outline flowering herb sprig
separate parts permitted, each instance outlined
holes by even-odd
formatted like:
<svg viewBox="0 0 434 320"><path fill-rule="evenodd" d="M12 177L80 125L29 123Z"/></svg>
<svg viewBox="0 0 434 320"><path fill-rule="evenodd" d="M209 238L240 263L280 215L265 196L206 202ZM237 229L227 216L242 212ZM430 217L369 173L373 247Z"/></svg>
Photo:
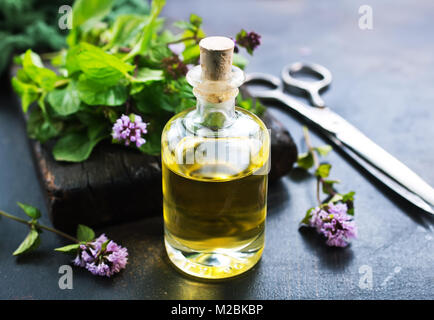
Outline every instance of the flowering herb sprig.
<svg viewBox="0 0 434 320"><path fill-rule="evenodd" d="M236 54L239 50L238 46L240 47L244 47L250 55L252 55L254 50L261 44L261 36L255 32L251 31L252 32L247 32L246 30L242 29L236 36L235 43L236 45L235 50Z"/></svg>
<svg viewBox="0 0 434 320"><path fill-rule="evenodd" d="M354 213L354 196L355 192L352 191L345 194L338 193L334 188L334 184L339 183L339 180L333 180L329 179L331 164L327 163L320 163L318 157L327 155L332 149L331 145L326 145L319 147L313 147L311 144L307 127L303 127L304 138L309 151L303 154L300 154L297 163L300 168L307 170L313 167L315 168L316 186L316 197L319 205L309 209L300 224L306 226L315 228L317 232L326 238L326 244L330 246L345 247L349 244L350 240L357 237L357 230L355 222L353 219ZM326 200L321 200L321 191L327 195Z"/></svg>
<svg viewBox="0 0 434 320"><path fill-rule="evenodd" d="M185 77L190 65L198 63L200 54L199 41L206 36L202 26L202 18L192 13L187 21L179 21L174 24L181 31L174 33L164 25L160 13L165 4L166 0L153 0L147 14L126 14L112 6L115 1L95 0L90 8L87 0L75 0L72 10L73 25L66 39L67 46L61 51L40 56L30 49L13 59L19 68L12 80L13 89L20 96L23 112L28 114L27 129L29 137L44 143L51 140L54 146L51 151L56 161L79 162L85 161L100 142L111 139L115 143L122 142L147 154L158 155L161 150L161 134L167 120L177 113L195 106L196 99ZM117 135L122 126L117 124L122 115L139 115L146 124L146 139L143 131L138 135L132 135L124 128L121 135ZM239 37L239 46L245 46L250 54L259 44L259 35L242 31ZM248 60L241 55L234 53L233 64L244 69ZM251 102L247 101L240 106L255 111Z"/></svg>
<svg viewBox="0 0 434 320"><path fill-rule="evenodd" d="M40 235L43 230L52 232L73 242L72 244L62 247L53 250L60 252L76 254L76 258L73 261L74 265L84 267L95 275L105 276L109 277L125 268L128 260L128 252L126 248L120 246L108 238L103 234L96 238L93 230L85 225L78 225L76 237L70 235L59 230L40 224L38 220L41 216L41 212L36 208L32 206L17 202L20 207L31 220L26 220L0 210L0 215L18 222L28 225L30 230L27 236L19 246L12 254L16 256L24 254L37 249L41 241Z"/></svg>

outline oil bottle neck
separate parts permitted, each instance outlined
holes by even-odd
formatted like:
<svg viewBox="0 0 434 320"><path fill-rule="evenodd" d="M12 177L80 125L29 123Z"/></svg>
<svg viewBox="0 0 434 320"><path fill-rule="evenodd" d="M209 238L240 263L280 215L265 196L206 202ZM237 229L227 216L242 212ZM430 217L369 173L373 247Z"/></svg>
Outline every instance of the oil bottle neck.
<svg viewBox="0 0 434 320"><path fill-rule="evenodd" d="M235 97L231 97L225 101L221 102L211 101L206 97L200 95L196 95L197 99L196 109L202 125L211 129L218 129L226 127L231 124L234 120L235 116Z"/></svg>

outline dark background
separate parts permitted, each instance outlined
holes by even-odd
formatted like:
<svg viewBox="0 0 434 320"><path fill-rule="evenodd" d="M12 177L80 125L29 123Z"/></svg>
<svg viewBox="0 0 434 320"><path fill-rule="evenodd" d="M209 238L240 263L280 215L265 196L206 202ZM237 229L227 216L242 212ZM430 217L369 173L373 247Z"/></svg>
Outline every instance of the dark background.
<svg viewBox="0 0 434 320"><path fill-rule="evenodd" d="M331 176L342 180L339 191L356 190L356 218L360 236L346 249L327 248L315 234L298 230L298 224L307 209L315 204L315 182L313 178L296 170L276 184L270 185L265 252L262 261L251 271L239 278L224 282L208 283L187 278L179 274L169 263L164 250L162 238L162 213L139 222L99 229L130 250L128 269L111 279L95 277L85 270L74 268L73 290L59 290L59 266L70 263L69 257L51 250L66 243L55 235L44 233L41 247L29 255L17 258L11 255L27 232L25 226L4 218L0 219L0 298L7 299L310 299L432 299L434 295L434 248L433 219L415 209L374 183L338 152L332 152L327 159L333 164ZM327 104L419 174L430 184L434 186L434 110L433 106L434 62L432 34L434 30L434 4L431 0L410 1L396 0L363 2L343 0L279 1L186 1L169 1L162 14L170 21L187 18L190 12L204 17L204 27L207 34L233 36L242 28L260 33L264 42L251 59L247 72L265 72L278 75L285 64L299 60L323 64L332 71L334 78L333 86L324 96ZM4 80L0 98L0 209L22 215L15 203L19 201L46 209L29 150L23 121ZM295 139L299 149L303 151L301 122L282 109L274 109ZM368 4L373 8L374 30L358 29L359 5ZM359 284L361 266L372 268L373 289L360 289ZM323 143L321 137L313 133L313 144ZM50 224L45 216L41 221Z"/></svg>

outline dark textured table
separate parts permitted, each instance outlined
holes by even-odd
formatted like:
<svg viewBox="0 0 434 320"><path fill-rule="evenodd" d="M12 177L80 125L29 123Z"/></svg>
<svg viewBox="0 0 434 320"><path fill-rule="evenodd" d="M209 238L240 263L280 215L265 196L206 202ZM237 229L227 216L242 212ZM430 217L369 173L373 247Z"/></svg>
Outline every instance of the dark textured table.
<svg viewBox="0 0 434 320"><path fill-rule="evenodd" d="M36 252L16 259L11 254L25 235L26 227L6 219L0 219L0 298L25 299L328 299L432 299L434 295L434 246L433 219L421 213L375 183L338 152L333 152L328 158L333 165L332 176L341 179L340 191L356 190L356 217L360 236L348 249L328 249L314 233L298 231L298 223L308 208L315 204L315 179L296 171L270 187L265 251L262 260L251 272L231 281L215 283L198 282L180 275L169 263L163 247L161 213L139 222L99 229L129 249L130 261L127 269L112 279L98 278L83 270L74 267L73 290L62 290L58 288L59 267L70 262L68 257L50 250L64 244L63 240L45 232L42 245ZM329 105L424 178L429 184L434 185L434 109L432 105L434 97L434 44L432 40L434 4L431 0L409 1L372 1L374 22L373 30L360 30L358 26L360 1L222 1L184 1L169 1L163 13L172 20L186 18L191 11L204 17L204 27L208 35L235 35L242 27L262 34L263 43L251 61L247 71L267 72L277 75L284 64L298 60L317 62L328 67L335 77L332 87L324 96ZM4 84L0 102L0 208L8 212L21 214L14 202L19 201L45 208L29 150L23 122ZM281 109L274 109L296 140L299 147L303 152L301 121ZM372 272L372 286L359 283ZM313 134L314 144L324 143L320 136ZM41 221L50 224L46 216Z"/></svg>

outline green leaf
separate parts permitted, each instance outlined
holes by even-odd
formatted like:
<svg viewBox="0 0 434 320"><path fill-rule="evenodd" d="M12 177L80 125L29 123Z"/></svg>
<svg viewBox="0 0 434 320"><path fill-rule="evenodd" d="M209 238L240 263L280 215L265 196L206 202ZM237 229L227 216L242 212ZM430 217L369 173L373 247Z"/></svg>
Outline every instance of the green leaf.
<svg viewBox="0 0 434 320"><path fill-rule="evenodd" d="M17 77L13 77L15 78L12 78L12 84L13 88L18 95L19 95L21 99L22 109L25 114L27 112L30 105L31 104L37 100L38 100L40 91L35 85L22 82Z"/></svg>
<svg viewBox="0 0 434 320"><path fill-rule="evenodd" d="M326 156L331 150L332 152L332 147L329 145L324 145L322 146L313 148L315 149L313 150L317 151L317 153L321 156Z"/></svg>
<svg viewBox="0 0 434 320"><path fill-rule="evenodd" d="M129 76L128 72L133 70L134 66L124 62L113 55L109 54L97 47L87 43L81 43L79 51L76 59L81 70L86 76L89 79L107 86L113 85L117 83L125 76Z"/></svg>
<svg viewBox="0 0 434 320"><path fill-rule="evenodd" d="M35 139L43 143L53 138L57 137L60 133L63 127L63 123L59 121L49 121L44 117L42 112L39 108L35 108L30 114L29 118L27 122L27 132L30 138Z"/></svg>
<svg viewBox="0 0 434 320"><path fill-rule="evenodd" d="M315 172L315 175L323 178L327 178L329 175L331 167L331 164L323 163L325 164L320 164L318 168Z"/></svg>
<svg viewBox="0 0 434 320"><path fill-rule="evenodd" d="M248 60L246 58L239 54L234 53L233 56L233 64L241 69L245 69L248 63Z"/></svg>
<svg viewBox="0 0 434 320"><path fill-rule="evenodd" d="M146 143L142 145L139 149L143 152L147 154L154 155L159 155L161 151L161 132L155 131L156 132L151 132L147 134L146 133L145 140L146 138Z"/></svg>
<svg viewBox="0 0 434 320"><path fill-rule="evenodd" d="M342 195L338 193L336 194L327 202L332 203L338 202L342 200Z"/></svg>
<svg viewBox="0 0 434 320"><path fill-rule="evenodd" d="M334 184L336 183L340 183L340 181L338 180L325 180L323 181L322 192L326 194L330 194L334 192Z"/></svg>
<svg viewBox="0 0 434 320"><path fill-rule="evenodd" d="M311 217L312 217L312 212L315 208L313 207L309 209L308 209L305 216L300 223L302 224L309 225Z"/></svg>
<svg viewBox="0 0 434 320"><path fill-rule="evenodd" d="M66 59L65 66L68 71L69 76L75 72L80 71L80 66L77 58L78 54L82 49L80 45L76 45L71 47L67 50L66 57Z"/></svg>
<svg viewBox="0 0 434 320"><path fill-rule="evenodd" d="M85 29L89 29L91 27L97 22L101 20L110 12L113 5L114 0L76 0L74 3L72 12L73 18L73 28L76 28L80 26Z"/></svg>
<svg viewBox="0 0 434 320"><path fill-rule="evenodd" d="M38 231L36 229L32 229L17 249L14 251L13 255L18 255L29 252L35 249L39 246L40 242L40 239Z"/></svg>
<svg viewBox="0 0 434 320"><path fill-rule="evenodd" d="M347 193L343 195L342 196L342 202L347 204L348 209L347 212L350 215L354 215L354 197L355 193L356 192L352 191Z"/></svg>
<svg viewBox="0 0 434 320"><path fill-rule="evenodd" d="M342 196L342 201L345 202L349 201L353 201L354 199L355 192L353 191L351 191L347 193Z"/></svg>
<svg viewBox="0 0 434 320"><path fill-rule="evenodd" d="M111 240L109 239L105 241L101 246L101 252L104 252L106 250L107 246Z"/></svg>
<svg viewBox="0 0 434 320"><path fill-rule="evenodd" d="M27 215L33 219L38 219L41 217L41 213L40 210L35 207L25 204L18 202L17 203L20 207Z"/></svg>
<svg viewBox="0 0 434 320"><path fill-rule="evenodd" d="M192 25L196 28L198 29L202 25L202 21L203 21L201 17L197 15L192 13L193 14L190 14L189 20Z"/></svg>
<svg viewBox="0 0 434 320"><path fill-rule="evenodd" d="M68 253L76 253L80 246L80 244L71 244L63 247L55 248L54 250L59 252Z"/></svg>
<svg viewBox="0 0 434 320"><path fill-rule="evenodd" d="M162 70L158 70L146 68L142 68L138 69L137 73L132 80L133 82L146 83L152 82L155 81L160 81L164 80L164 74Z"/></svg>
<svg viewBox="0 0 434 320"><path fill-rule="evenodd" d="M92 126L88 128L88 132L72 132L67 134L58 140L53 149L53 155L56 161L60 161L77 162L81 162L87 159L90 155L94 147L104 138L108 137L108 133L104 130L102 125L98 125L96 126Z"/></svg>
<svg viewBox="0 0 434 320"><path fill-rule="evenodd" d="M306 170L310 169L314 164L313 156L312 156L311 152L306 152L308 153L299 154L298 156L297 165L302 168Z"/></svg>
<svg viewBox="0 0 434 320"><path fill-rule="evenodd" d="M187 46L182 53L183 59L185 63L192 62L194 62L199 58L200 54L200 50L199 45L195 44L189 46Z"/></svg>
<svg viewBox="0 0 434 320"><path fill-rule="evenodd" d="M71 81L66 88L62 89L56 89L48 93L47 99L53 109L58 115L63 116L67 116L76 113L80 108L81 103L78 90L75 82Z"/></svg>
<svg viewBox="0 0 434 320"><path fill-rule="evenodd" d="M23 59L23 68L26 73L30 79L37 84L42 88L46 90L52 90L57 79L56 73L50 69L44 68L41 60L38 55L33 52L29 48L26 52Z"/></svg>
<svg viewBox="0 0 434 320"><path fill-rule="evenodd" d="M89 105L93 105L114 106L122 105L127 100L128 94L126 86L119 84L112 86L105 86L101 84L91 80L84 77L81 77L78 82L77 87L79 96L82 101Z"/></svg>
<svg viewBox="0 0 434 320"><path fill-rule="evenodd" d="M76 237L79 241L83 241L86 242L91 241L95 238L95 234L93 230L91 228L84 225L79 224L77 228L77 233Z"/></svg>
<svg viewBox="0 0 434 320"><path fill-rule="evenodd" d="M247 110L259 116L263 114L265 110L265 106L260 103L258 99L253 100L252 98L243 99L240 93L237 97L237 104L238 106Z"/></svg>
<svg viewBox="0 0 434 320"><path fill-rule="evenodd" d="M106 48L111 48L114 46L128 46L138 35L143 28L145 24L149 22L148 18L144 16L135 14L128 14L124 15L119 15L116 19L113 25L112 30L112 35L111 39Z"/></svg>
<svg viewBox="0 0 434 320"><path fill-rule="evenodd" d="M138 54L145 54L150 46L152 38L157 25L157 18L165 4L167 0L152 0L151 12L149 18L149 23L144 26L139 40L129 53L129 54L124 57L124 61L132 58Z"/></svg>

